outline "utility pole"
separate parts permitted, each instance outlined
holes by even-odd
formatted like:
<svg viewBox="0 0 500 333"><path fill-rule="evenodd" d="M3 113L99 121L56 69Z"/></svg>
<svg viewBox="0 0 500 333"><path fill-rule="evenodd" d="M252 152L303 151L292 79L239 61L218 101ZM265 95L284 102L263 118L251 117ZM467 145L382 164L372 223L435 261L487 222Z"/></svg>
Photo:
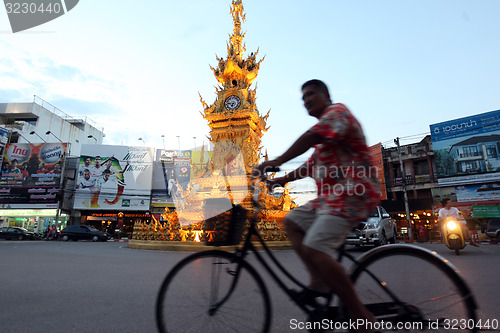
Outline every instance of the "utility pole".
<svg viewBox="0 0 500 333"><path fill-rule="evenodd" d="M404 169L404 166L402 158L400 146L399 137L397 137L394 141L397 146L401 172L402 176L402 184L404 196L404 200L406 215L408 226L408 231L409 241L413 243L412 230L411 221L410 217L408 199L406 185L406 177Z"/></svg>

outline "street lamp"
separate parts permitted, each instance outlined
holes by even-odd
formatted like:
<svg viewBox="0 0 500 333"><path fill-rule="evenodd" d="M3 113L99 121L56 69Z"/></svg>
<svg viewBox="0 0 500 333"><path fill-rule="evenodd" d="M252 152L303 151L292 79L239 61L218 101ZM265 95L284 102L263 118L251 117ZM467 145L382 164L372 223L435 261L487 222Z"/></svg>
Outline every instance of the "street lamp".
<svg viewBox="0 0 500 333"><path fill-rule="evenodd" d="M176 136L178 140L178 150L180 151L181 150L180 147L180 136Z"/></svg>
<svg viewBox="0 0 500 333"><path fill-rule="evenodd" d="M96 138L92 135L88 135L88 138L93 138L97 144L98 141L97 138Z"/></svg>
<svg viewBox="0 0 500 333"><path fill-rule="evenodd" d="M141 137L142 138L138 138L138 140L143 142L143 143L145 147L145 142L143 138Z"/></svg>
<svg viewBox="0 0 500 333"><path fill-rule="evenodd" d="M62 140L60 139L50 131L47 131L46 134L47 135L51 134L62 143Z"/></svg>
<svg viewBox="0 0 500 333"><path fill-rule="evenodd" d="M193 150L197 149L196 148L196 137L193 137L194 142L194 146Z"/></svg>
<svg viewBox="0 0 500 333"><path fill-rule="evenodd" d="M31 143L27 138L23 136L20 132L15 131L13 132L12 133L12 134L16 134L23 138L24 139L29 143Z"/></svg>
<svg viewBox="0 0 500 333"><path fill-rule="evenodd" d="M166 150L165 141L165 135L161 135L163 141L163 145L165 151Z"/></svg>
<svg viewBox="0 0 500 333"><path fill-rule="evenodd" d="M32 131L28 134L33 135L35 135L39 137L45 144L47 142L39 135L34 131Z"/></svg>

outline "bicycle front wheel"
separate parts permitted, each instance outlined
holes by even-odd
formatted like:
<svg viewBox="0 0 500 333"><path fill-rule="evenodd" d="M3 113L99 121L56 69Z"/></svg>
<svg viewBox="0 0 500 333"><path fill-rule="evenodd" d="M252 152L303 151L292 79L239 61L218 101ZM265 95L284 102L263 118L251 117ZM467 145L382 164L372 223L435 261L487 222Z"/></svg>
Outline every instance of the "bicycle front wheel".
<svg viewBox="0 0 500 333"><path fill-rule="evenodd" d="M476 332L476 305L471 291L456 269L446 260L435 253L419 247L408 245L390 245L368 252L359 258L358 265L353 268L350 276L364 304L372 311L379 321L378 326L374 328L380 331L394 331L402 332L406 331L443 332Z"/></svg>
<svg viewBox="0 0 500 333"><path fill-rule="evenodd" d="M271 312L268 292L261 278L251 265L236 257L233 253L215 250L196 253L189 256L177 264L166 277L160 289L156 305L156 320L160 332L267 332L269 328Z"/></svg>

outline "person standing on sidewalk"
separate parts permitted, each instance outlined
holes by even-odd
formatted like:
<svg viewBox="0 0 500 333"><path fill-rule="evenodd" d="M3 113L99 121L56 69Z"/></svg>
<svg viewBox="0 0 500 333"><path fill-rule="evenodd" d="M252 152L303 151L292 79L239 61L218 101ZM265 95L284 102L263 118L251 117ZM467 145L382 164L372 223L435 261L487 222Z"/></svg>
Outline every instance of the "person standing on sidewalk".
<svg viewBox="0 0 500 333"><path fill-rule="evenodd" d="M289 182L306 177L314 178L318 188L318 197L305 205L295 208L284 219L285 229L294 249L304 263L310 275L310 287L319 290L330 290L337 294L346 306L352 319L362 319L375 322L375 318L362 303L350 279L338 261L332 256L332 252L342 246L347 235L358 223L368 217L370 211L375 210L379 200L377 176L376 168L372 166L370 151L366 144L361 126L345 105L338 103L332 103L327 86L321 80L310 80L302 85L302 98L309 115L318 119L318 123L303 134L278 158L263 163L257 167L257 172L264 172L269 168L277 167L304 153L310 148L314 148L314 152L307 162L295 170L282 177L270 180L269 187L277 185L282 186ZM304 291L298 291L297 296L314 303L314 296L309 295Z"/></svg>

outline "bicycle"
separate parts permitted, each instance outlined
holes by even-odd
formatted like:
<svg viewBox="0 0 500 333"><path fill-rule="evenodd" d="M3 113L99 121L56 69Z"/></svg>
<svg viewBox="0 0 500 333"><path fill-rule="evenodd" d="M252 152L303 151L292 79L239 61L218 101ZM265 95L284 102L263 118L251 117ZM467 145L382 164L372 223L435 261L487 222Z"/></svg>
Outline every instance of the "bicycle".
<svg viewBox="0 0 500 333"><path fill-rule="evenodd" d="M314 331L353 329L347 313L334 294L312 290L287 271L272 253L257 230L257 216L260 210L259 201L260 185L252 186L252 200L255 210L242 244L233 252L214 249L192 254L182 260L172 268L162 283L156 302L156 321L160 333L169 332L269 332L271 323L272 309L268 290L261 274L247 261L249 253L253 253L263 269L268 272L277 285L306 315L304 328ZM465 327L453 330L460 332L475 332L477 306L471 290L455 268L445 259L431 251L411 245L393 244L375 248L356 258L342 247L338 252L338 260L349 259L352 263L349 274L365 305L374 314L378 321L374 327L378 331L393 330L449 331L455 320L465 320ZM411 274L420 274L424 272L434 280L428 285L412 285ZM252 239L263 248L263 255L257 248ZM233 242L238 246L242 234ZM393 273L395 267L400 269L397 274ZM303 298L304 293L313 297ZM297 292L298 287L305 292ZM251 302L252 308L247 307Z"/></svg>

